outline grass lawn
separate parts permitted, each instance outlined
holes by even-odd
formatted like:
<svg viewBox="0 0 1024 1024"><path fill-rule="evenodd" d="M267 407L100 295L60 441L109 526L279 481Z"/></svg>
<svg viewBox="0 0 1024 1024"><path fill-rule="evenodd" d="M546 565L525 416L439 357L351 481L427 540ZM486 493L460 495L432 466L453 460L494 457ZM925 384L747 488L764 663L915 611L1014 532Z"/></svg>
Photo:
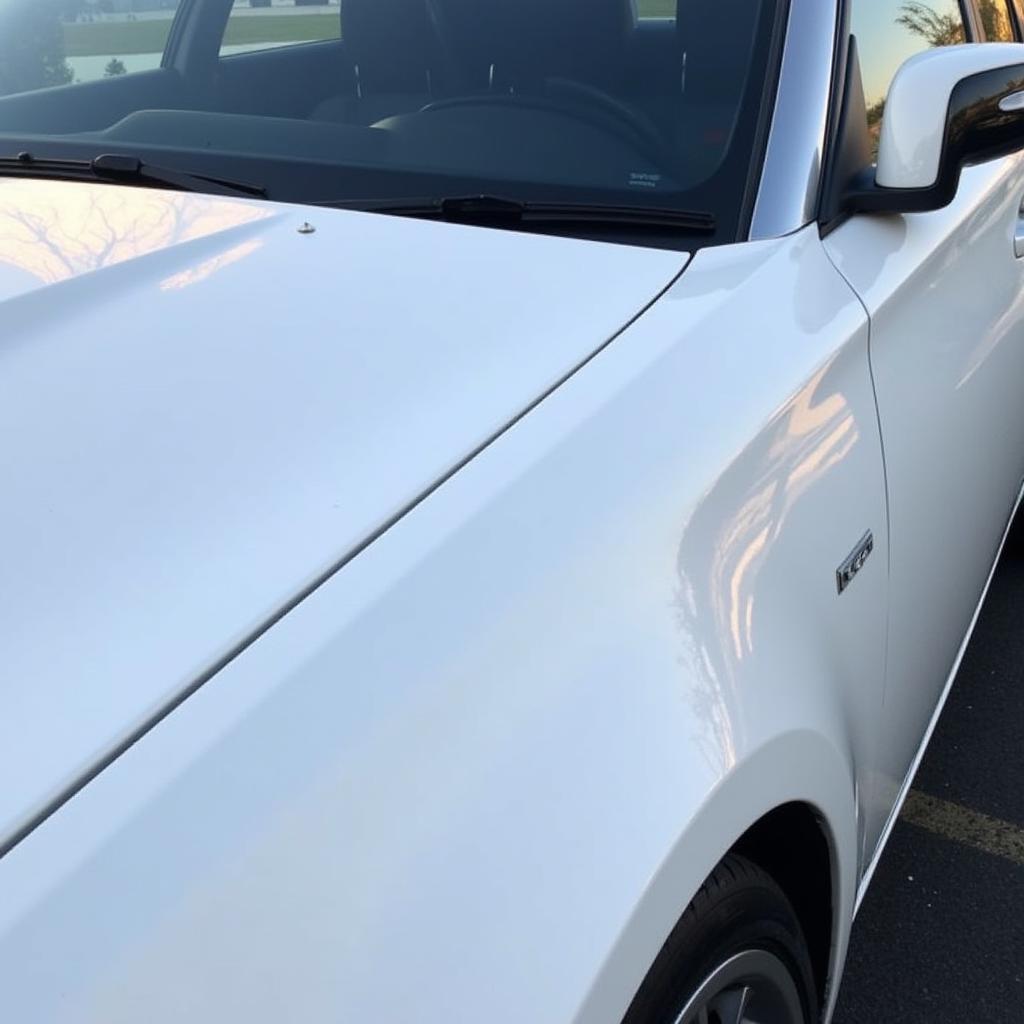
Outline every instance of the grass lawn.
<svg viewBox="0 0 1024 1024"><path fill-rule="evenodd" d="M169 29L170 20L143 20L134 22L90 23L67 24L63 26L67 56L110 56L162 52ZM291 42L335 38L338 32L339 15L331 14L304 14L234 18L229 22L225 40L227 45ZM671 17L675 14L676 0L639 0L638 5L642 17Z"/></svg>
<svg viewBox="0 0 1024 1024"><path fill-rule="evenodd" d="M67 24L63 25L67 57L163 52L171 21L148 20L131 22ZM237 18L229 22L224 43L229 44L285 43L337 37L339 22L338 15L287 15Z"/></svg>
<svg viewBox="0 0 1024 1024"><path fill-rule="evenodd" d="M648 18L661 17L675 17L677 4L675 0L638 0L638 8L640 16Z"/></svg>

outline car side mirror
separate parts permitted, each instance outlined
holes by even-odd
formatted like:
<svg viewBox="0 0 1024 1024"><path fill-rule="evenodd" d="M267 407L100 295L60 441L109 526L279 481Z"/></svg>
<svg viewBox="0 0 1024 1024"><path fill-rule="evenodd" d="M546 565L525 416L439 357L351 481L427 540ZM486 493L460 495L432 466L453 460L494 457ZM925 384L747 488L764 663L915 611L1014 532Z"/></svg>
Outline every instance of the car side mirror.
<svg viewBox="0 0 1024 1024"><path fill-rule="evenodd" d="M963 167L1024 150L1024 44L968 44L936 48L909 58L899 69L889 89L884 108L876 167L865 171L849 188L841 205L849 212L906 213L936 210L946 206L954 199Z"/></svg>

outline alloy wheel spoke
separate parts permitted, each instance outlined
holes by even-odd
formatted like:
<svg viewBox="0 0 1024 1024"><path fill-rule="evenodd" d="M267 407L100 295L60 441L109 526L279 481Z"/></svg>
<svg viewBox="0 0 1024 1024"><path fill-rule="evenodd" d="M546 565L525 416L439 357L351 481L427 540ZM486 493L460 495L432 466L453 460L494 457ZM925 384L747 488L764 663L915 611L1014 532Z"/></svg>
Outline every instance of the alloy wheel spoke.
<svg viewBox="0 0 1024 1024"><path fill-rule="evenodd" d="M746 1012L753 993L752 987L748 985L729 989L719 994L713 1001L713 1007L717 1020L724 1024L743 1024L746 1020Z"/></svg>
<svg viewBox="0 0 1024 1024"><path fill-rule="evenodd" d="M753 949L734 955L709 974L673 1020L671 1024L756 1024L774 1024L797 1024L807 1019L802 1010L799 992L784 963L768 951Z"/></svg>
<svg viewBox="0 0 1024 1024"><path fill-rule="evenodd" d="M735 1020L734 1024L743 1024L746 1020L746 1011L753 991L750 986L744 986L739 995Z"/></svg>

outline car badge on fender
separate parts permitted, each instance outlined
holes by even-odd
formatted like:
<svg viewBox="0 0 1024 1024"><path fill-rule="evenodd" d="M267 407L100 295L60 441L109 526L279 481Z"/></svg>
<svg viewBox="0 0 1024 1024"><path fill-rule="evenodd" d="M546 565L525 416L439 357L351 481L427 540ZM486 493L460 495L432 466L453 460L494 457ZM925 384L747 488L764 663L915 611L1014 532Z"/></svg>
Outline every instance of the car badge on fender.
<svg viewBox="0 0 1024 1024"><path fill-rule="evenodd" d="M842 593L861 569L873 550L874 542L872 533L869 529L854 549L836 570L837 593Z"/></svg>

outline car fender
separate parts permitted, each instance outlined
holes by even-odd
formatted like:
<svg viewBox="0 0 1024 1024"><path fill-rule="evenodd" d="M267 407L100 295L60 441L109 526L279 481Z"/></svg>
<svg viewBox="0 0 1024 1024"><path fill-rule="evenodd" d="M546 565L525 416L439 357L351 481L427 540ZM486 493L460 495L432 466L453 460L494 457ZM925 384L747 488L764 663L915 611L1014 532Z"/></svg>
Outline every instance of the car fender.
<svg viewBox="0 0 1024 1024"><path fill-rule="evenodd" d="M786 803L805 803L817 816L829 847L832 884L832 942L829 961L829 979L837 977L845 959L849 932L845 923L852 918L858 878L857 865L850 851L856 849L856 804L848 756L818 732L798 729L774 738L742 760L723 779L692 818L655 873L609 955L575 1018L576 1024L611 1024L620 1020L672 928L695 893L732 844L724 845L721 837L732 836L734 844L753 823ZM806 765L814 764L815 772L807 772Z"/></svg>
<svg viewBox="0 0 1024 1024"><path fill-rule="evenodd" d="M659 301L589 362L201 686L0 861L0 987L18 1020L114 1021L304 1017L434 1021L472 1019L485 1004L492 1022L616 1024L671 927L716 860L765 812L792 799L808 802L826 819L837 853L837 929L848 928L858 854L857 815L871 725L881 706L885 557L876 553L841 596L834 571L867 526L885 552L884 488L862 310L809 231L776 242L706 250Z"/></svg>

